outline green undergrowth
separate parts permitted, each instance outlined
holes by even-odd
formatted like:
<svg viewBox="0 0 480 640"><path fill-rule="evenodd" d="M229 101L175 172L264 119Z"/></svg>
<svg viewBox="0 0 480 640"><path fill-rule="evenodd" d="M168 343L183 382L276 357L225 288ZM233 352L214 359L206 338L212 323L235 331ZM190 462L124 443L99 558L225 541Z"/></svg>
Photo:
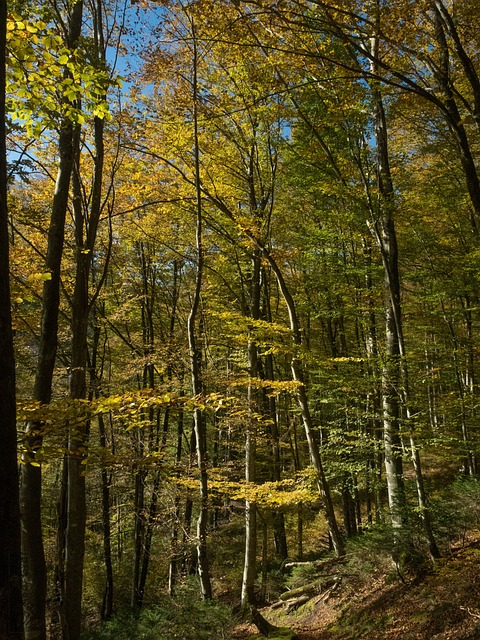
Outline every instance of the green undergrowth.
<svg viewBox="0 0 480 640"><path fill-rule="evenodd" d="M136 637L145 640L210 640L229 640L232 626L231 612L229 608L215 601L209 602L201 601L198 596L198 588L189 586L183 588L176 599L165 597L153 606L146 607L139 611L125 610L120 612L109 621L104 623L98 629L86 631L82 636L82 640L131 640Z"/></svg>
<svg viewBox="0 0 480 640"><path fill-rule="evenodd" d="M341 616L337 623L330 627L330 631L340 633L342 638L355 639L366 638L374 632L386 631L392 619L388 614L377 614L373 617L369 611L349 611Z"/></svg>

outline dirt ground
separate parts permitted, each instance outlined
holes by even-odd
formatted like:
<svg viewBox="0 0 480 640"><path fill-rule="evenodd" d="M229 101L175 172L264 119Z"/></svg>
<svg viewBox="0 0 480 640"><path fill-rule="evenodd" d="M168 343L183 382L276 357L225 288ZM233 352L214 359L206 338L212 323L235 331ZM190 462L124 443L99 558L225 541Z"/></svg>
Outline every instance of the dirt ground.
<svg viewBox="0 0 480 640"><path fill-rule="evenodd" d="M296 611L287 614L284 609L265 608L260 611L270 622L279 626L292 628L301 640L480 640L480 532L474 532L445 558L437 563L436 567L419 578L407 580L403 584L400 579L392 580L392 576L378 575L371 579L359 578L355 573L349 574L347 565L338 588L330 592L320 593ZM260 637L255 626L243 624L236 627L234 637L240 640L249 640Z"/></svg>

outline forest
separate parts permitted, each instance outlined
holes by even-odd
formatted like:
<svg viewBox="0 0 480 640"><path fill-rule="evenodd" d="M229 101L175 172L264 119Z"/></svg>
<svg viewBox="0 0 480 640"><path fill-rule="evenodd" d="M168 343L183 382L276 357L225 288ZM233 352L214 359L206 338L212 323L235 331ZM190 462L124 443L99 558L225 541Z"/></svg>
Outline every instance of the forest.
<svg viewBox="0 0 480 640"><path fill-rule="evenodd" d="M0 640L229 639L233 615L253 621L264 636L292 633L269 623L259 609L301 584L285 577L289 570L318 581L305 567L344 567L367 574L378 561L402 584L441 565L455 541L480 525L480 387L480 0L2 0L0 15L0 225L0 452ZM311 599L301 585L296 609Z"/></svg>

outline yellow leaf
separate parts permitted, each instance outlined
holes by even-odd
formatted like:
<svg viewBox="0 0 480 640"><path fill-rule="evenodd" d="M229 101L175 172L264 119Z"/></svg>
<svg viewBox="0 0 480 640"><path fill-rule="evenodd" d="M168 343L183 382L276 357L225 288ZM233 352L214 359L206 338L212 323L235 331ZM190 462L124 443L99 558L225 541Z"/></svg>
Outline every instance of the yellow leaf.
<svg viewBox="0 0 480 640"><path fill-rule="evenodd" d="M31 282L32 281L40 280L44 281L53 279L52 278L52 274L49 272L45 272L47 273L34 273L29 275L27 279Z"/></svg>

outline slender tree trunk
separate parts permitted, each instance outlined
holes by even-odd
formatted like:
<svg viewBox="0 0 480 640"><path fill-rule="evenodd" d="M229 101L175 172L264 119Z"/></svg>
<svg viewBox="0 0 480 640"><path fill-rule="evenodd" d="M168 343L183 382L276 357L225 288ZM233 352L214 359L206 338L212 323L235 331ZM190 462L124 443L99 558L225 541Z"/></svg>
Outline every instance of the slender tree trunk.
<svg viewBox="0 0 480 640"><path fill-rule="evenodd" d="M246 430L245 449L245 479L248 485L256 482L256 433L257 427L255 415L258 411L256 399L257 395L254 385L258 374L258 358L257 347L251 335L248 346L249 375L248 394L248 403L249 419ZM256 605L254 586L256 574L257 538L257 507L255 501L247 499L245 503L245 544L244 565L241 595L241 605L244 610L249 605ZM260 279L261 267L259 250L255 250L252 262L252 273L250 287L250 315L253 320L258 320L260 316Z"/></svg>
<svg viewBox="0 0 480 640"><path fill-rule="evenodd" d="M137 469L135 469L134 484L134 504L133 508L134 516L133 528L134 528L133 536L134 540L133 553L133 566L131 592L131 607L136 609L139 605L139 587L141 560L144 543L145 529L145 486L146 472L143 466L143 460L145 452L144 432L142 428L136 428L134 436L135 440L134 450L139 464Z"/></svg>
<svg viewBox="0 0 480 640"><path fill-rule="evenodd" d="M89 297L89 280L99 221L102 209L101 202L104 159L104 122L99 118L94 119L95 162L89 215L86 211L86 203L82 205L82 191L80 181L80 154L78 150L76 170L73 176L73 206L75 222L76 260L75 282L72 304L72 317L71 324L72 336L71 359L70 397L73 401L87 398L87 374L88 352L87 331L91 307ZM63 602L67 637L63 640L77 640L81 636L83 571L85 547L86 511L86 496L84 466L83 462L88 441L90 423L88 416L81 416L81 408L77 415L77 423L70 424L68 451L65 462L67 470L67 523L65 537L65 574ZM81 134L77 129L76 136Z"/></svg>
<svg viewBox="0 0 480 640"><path fill-rule="evenodd" d="M375 515L377 523L381 518L381 498L380 494L381 480L381 471L383 464L382 454L379 450L382 430L380 415L381 393L376 382L380 377L379 372L379 359L377 321L374 305L373 296L372 261L372 238L366 237L362 241L363 249L365 276L365 287L368 305L368 310L366 315L365 346L367 357L367 371L372 382L371 389L367 394L365 414L374 416L367 427L367 435L375 444L370 458L366 463L367 518L370 524L373 520L373 504L375 504Z"/></svg>
<svg viewBox="0 0 480 640"><path fill-rule="evenodd" d="M188 489L185 503L184 514L183 537L182 541L183 545L182 562L181 566L183 574L190 574L196 571L197 565L197 559L192 557L191 548L191 532L192 526L193 500L191 492ZM196 437L195 428L193 427L191 431L189 443L189 468L193 467L196 463Z"/></svg>
<svg viewBox="0 0 480 640"><path fill-rule="evenodd" d="M474 158L468 137L452 88L450 57L449 49L445 33L447 12L439 0L435 0L433 4L435 27L435 41L439 49L439 62L434 71L433 75L443 96L444 106L443 114L453 135L459 151L459 157L465 177L467 188L474 213L471 219L472 230L478 234L478 223L480 219L480 182ZM476 123L480 128L479 95L479 85L477 76L474 88L476 92ZM453 26L452 21L449 26Z"/></svg>
<svg viewBox="0 0 480 640"><path fill-rule="evenodd" d="M112 474L108 472L106 467L102 464L101 471L102 518L103 536L103 552L105 568L105 585L101 613L102 621L109 620L113 613L113 599L114 587L112 553L111 524L111 502L110 487L112 479ZM101 378L98 373L98 364L99 346L101 334L101 326L97 319L97 305L95 305L93 319L93 339L91 360L89 368L90 372L90 388L89 399L100 398L101 392L100 388ZM99 445L106 454L107 446L107 439L104 416L100 413L97 417L99 433ZM100 308L104 316L103 302Z"/></svg>
<svg viewBox="0 0 480 640"><path fill-rule="evenodd" d="M271 440L271 457L272 461L271 480L280 482L281 478L280 439L276 397L272 394L267 395L265 389L264 396L264 400L267 407L267 412L270 417L271 423L269 436ZM287 539L286 535L284 513L280 510L275 510L273 514L273 529L276 554L280 559L285 560L288 556ZM270 322L272 322L272 316L270 306L269 286L267 288L267 277L264 269L263 278L265 282L264 293L264 317ZM267 380L274 380L274 362L272 354L265 355L265 376Z"/></svg>
<svg viewBox="0 0 480 640"><path fill-rule="evenodd" d="M158 494L160 486L161 472L157 470L152 489L152 494L148 514L148 518L146 522L146 530L141 569L138 584L138 591L136 605L137 607L141 607L143 603L151 553L153 531L157 510Z"/></svg>
<svg viewBox="0 0 480 640"><path fill-rule="evenodd" d="M149 560L144 557L147 547L148 525L149 517L146 512L145 497L146 482L148 471L143 468L143 459L147 446L152 448L152 435L148 440L145 433L146 429L142 427L135 428L136 450L140 464L135 474L134 531L134 546L131 603L132 608L140 608L143 602L142 577L144 578L143 590L145 585ZM155 375L153 361L155 336L154 331L153 317L155 298L153 287L154 276L150 258L147 254L146 248L143 242L138 242L138 254L140 259L142 278L142 292L141 315L144 367L143 365L142 389L154 389ZM152 426L154 419L154 410L151 406L145 413L145 418ZM156 492L154 492L152 505L156 510ZM154 487L157 483L155 474Z"/></svg>
<svg viewBox="0 0 480 640"><path fill-rule="evenodd" d="M179 553L179 545L180 497L176 491L174 501L174 509L170 543L171 549L171 553L169 567L168 588L170 596L174 597L178 571L179 573L181 557ZM180 287L180 271L178 262L175 258L173 262L173 275L172 308L170 317L169 338L169 358L173 360L174 356L173 350L175 345L173 345ZM184 412L180 406L177 421L177 431L175 461L175 474L178 479L181 474L181 463L183 447L184 425ZM169 365L168 375L170 380L173 378L172 367ZM180 371L180 378L183 385L183 371ZM184 393L182 388L181 394L183 397Z"/></svg>
<svg viewBox="0 0 480 640"><path fill-rule="evenodd" d="M262 534L262 544L261 567L261 588L260 601L263 605L266 601L267 589L268 563L268 525L266 519L262 517L262 524L261 528Z"/></svg>
<svg viewBox="0 0 480 640"><path fill-rule="evenodd" d="M377 180L379 195L379 210L376 220L370 224L372 233L380 248L384 272L385 310L385 351L382 374L383 441L384 445L386 480L391 520L397 544L403 527L406 508L403 475L403 465L399 421L400 415L399 396L401 381L399 336L398 331L399 326L400 292L398 266L398 253L394 221L392 215L394 192L390 171L385 114L381 96L377 89L373 89L373 113L377 160ZM372 52L375 58L378 54L378 37L372 38ZM375 64L372 64L372 72L376 70Z"/></svg>
<svg viewBox="0 0 480 640"><path fill-rule="evenodd" d="M411 423L408 372L403 332L401 298L397 240L393 215L394 201L394 188L390 169L386 121L382 98L375 88L373 92L377 164L377 173L380 213L377 221L371 226L379 245L384 271L386 307L386 348L385 361L382 375L383 397L385 463L390 510L394 534L397 540L404 526L406 503L403 480L402 457L399 421L401 399L406 409L407 418ZM415 472L418 502L425 533L432 557L440 556L433 534L427 502L419 453L413 435L409 436L412 461ZM374 37L372 44L374 56L378 58L378 42Z"/></svg>
<svg viewBox="0 0 480 640"><path fill-rule="evenodd" d="M194 23L192 19L191 24L193 44L193 58L192 62L193 72L194 147L195 165L196 215L196 233L197 269L194 295L188 321L188 334L193 395L198 398L202 395L201 364L200 350L197 345L196 328L196 321L200 304L204 262L203 247L203 222L200 171L200 154L198 136L198 87L197 82L198 62L197 42ZM200 496L200 509L197 524L197 551L198 569L202 598L209 601L212 597L212 592L207 551L208 497L208 484L206 438L206 427L203 412L198 406L194 411L194 427L196 436L197 460L200 476L199 488Z"/></svg>
<svg viewBox="0 0 480 640"><path fill-rule="evenodd" d="M51 629L50 634L54 640L59 640L67 635L64 606L63 608L65 573L65 543L67 523L67 468L64 462L61 471L59 498L57 503L56 524L56 533L55 556L53 583L53 605L51 611ZM68 448L68 442L64 446Z"/></svg>
<svg viewBox="0 0 480 640"><path fill-rule="evenodd" d="M464 301L462 300L467 337L467 343L466 347L467 351L467 359L465 371L465 381L464 386L466 394L466 412L469 416L471 425L476 425L476 393L477 387L475 369L475 343L472 314L472 301L467 294ZM468 463L468 474L474 477L477 473L477 461L471 435L467 433L466 452ZM475 306L479 303L476 301ZM468 422L466 417L465 422Z"/></svg>
<svg viewBox="0 0 480 640"><path fill-rule="evenodd" d="M113 613L114 582L113 577L112 549L111 544L111 520L110 515L111 503L110 492L111 476L105 468L102 468L101 473L102 501L103 550L106 576L106 581L101 616L102 620L109 620ZM105 451L107 446L105 425L103 417L100 413L98 420L100 439L100 445Z"/></svg>
<svg viewBox="0 0 480 640"><path fill-rule="evenodd" d="M179 573L181 557L179 553L178 544L180 513L180 499L179 495L175 495L175 499L174 516L171 537L171 556L169 566L169 592L170 596L174 596L178 572ZM182 448L184 429L184 417L183 410L180 410L177 425L177 440L175 461L176 465L176 477L179 478L181 474L180 466L182 455Z"/></svg>
<svg viewBox="0 0 480 640"><path fill-rule="evenodd" d="M82 414L82 409L75 409L69 425L68 450L65 460L67 475L66 507L67 519L65 537L65 565L63 603L66 628L65 640L76 640L80 637L81 617L81 605L85 543L86 509L85 481L83 461L89 425L88 417ZM89 306L88 301L88 284L90 255L84 252L84 214L81 199L79 156L78 152L76 170L73 177L73 204L75 220L76 262L75 283L72 301L72 314L71 327L72 335L71 358L70 399L74 400L86 398L87 390L86 370L87 366L87 334Z"/></svg>
<svg viewBox="0 0 480 640"><path fill-rule="evenodd" d="M53 374L57 348L58 314L60 298L60 270L63 251L65 222L69 194L69 190L75 155L74 126L66 120L60 128L58 143L59 164L50 220L45 270L52 277L44 282L40 339L34 388L34 399L43 404L50 403ZM47 587L46 568L43 545L41 514L41 467L35 463L36 452L42 445L42 425L38 423L27 424L26 451L21 471L22 546L25 633L26 639L44 640L46 636L45 605ZM75 48L81 31L83 2L79 0L72 9L67 27L66 43L69 48Z"/></svg>

